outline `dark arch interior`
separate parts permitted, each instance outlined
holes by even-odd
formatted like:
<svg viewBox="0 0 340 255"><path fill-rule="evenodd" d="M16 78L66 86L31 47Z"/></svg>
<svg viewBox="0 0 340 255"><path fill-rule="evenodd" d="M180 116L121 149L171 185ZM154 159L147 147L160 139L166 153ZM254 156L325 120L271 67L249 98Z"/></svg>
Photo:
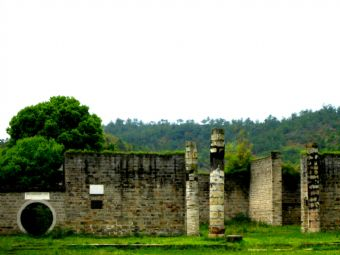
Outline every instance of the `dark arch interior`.
<svg viewBox="0 0 340 255"><path fill-rule="evenodd" d="M35 236L39 236L45 234L51 226L53 222L53 215L49 207L42 203L41 203L35 202L37 203L32 203L26 206L22 212L20 217L21 223L23 227L26 231L28 233Z"/></svg>

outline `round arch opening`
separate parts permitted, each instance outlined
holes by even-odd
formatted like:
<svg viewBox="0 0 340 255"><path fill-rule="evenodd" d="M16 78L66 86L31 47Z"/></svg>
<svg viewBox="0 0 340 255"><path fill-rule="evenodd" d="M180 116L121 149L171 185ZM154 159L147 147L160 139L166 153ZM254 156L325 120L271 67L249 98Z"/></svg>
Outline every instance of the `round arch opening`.
<svg viewBox="0 0 340 255"><path fill-rule="evenodd" d="M18 224L22 232L27 233L34 236L40 236L45 234L49 232L53 229L55 225L56 219L55 211L48 202L44 201L29 201L24 204L18 213L18 219L17 217Z"/></svg>

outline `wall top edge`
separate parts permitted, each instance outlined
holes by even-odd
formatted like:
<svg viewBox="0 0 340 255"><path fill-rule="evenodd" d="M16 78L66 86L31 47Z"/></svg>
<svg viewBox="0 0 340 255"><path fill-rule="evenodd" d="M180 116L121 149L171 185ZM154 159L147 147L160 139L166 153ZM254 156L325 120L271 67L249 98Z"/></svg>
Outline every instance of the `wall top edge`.
<svg viewBox="0 0 340 255"><path fill-rule="evenodd" d="M273 158L271 159L277 159L281 158L281 152L276 151L272 151L272 152L269 153L271 154L261 157L252 159L251 162L261 161L262 160L269 159Z"/></svg>
<svg viewBox="0 0 340 255"><path fill-rule="evenodd" d="M137 151L129 152L123 152L105 151L101 152L87 151L79 151L72 150L65 152L65 156L76 156L74 155L80 156L84 155L95 156L161 156L159 157L165 156L163 157L170 156L185 156L185 152L183 151L174 151L166 152L168 151L162 152L142 152Z"/></svg>

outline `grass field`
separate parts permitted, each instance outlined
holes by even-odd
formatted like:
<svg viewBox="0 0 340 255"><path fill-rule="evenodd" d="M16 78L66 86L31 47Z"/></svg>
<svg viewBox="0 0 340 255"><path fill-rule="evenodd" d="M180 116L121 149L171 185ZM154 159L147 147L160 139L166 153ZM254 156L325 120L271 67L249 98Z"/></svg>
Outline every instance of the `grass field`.
<svg viewBox="0 0 340 255"><path fill-rule="evenodd" d="M201 235L198 237L157 237L143 236L114 238L110 237L97 237L86 235L78 235L60 234L60 232L55 232L39 238L25 235L7 236L0 237L0 254L68 254L72 255L77 254L119 254L123 255L132 254L203 254L209 255L216 254L292 254L296 255L301 254L340 254L340 232L335 232L308 234L302 234L298 226L273 227L244 220L227 222L226 227L226 234L241 234L244 240L239 243L227 243L224 238L216 239L207 239L208 230L206 225L201 226Z"/></svg>

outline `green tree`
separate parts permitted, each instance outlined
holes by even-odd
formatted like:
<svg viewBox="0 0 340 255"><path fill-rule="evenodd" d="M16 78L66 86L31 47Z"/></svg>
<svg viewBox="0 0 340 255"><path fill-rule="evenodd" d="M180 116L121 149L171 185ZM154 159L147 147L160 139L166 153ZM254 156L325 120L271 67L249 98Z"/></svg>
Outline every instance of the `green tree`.
<svg viewBox="0 0 340 255"><path fill-rule="evenodd" d="M8 142L8 140L6 139L0 139L0 156L1 158L2 151L5 149Z"/></svg>
<svg viewBox="0 0 340 255"><path fill-rule="evenodd" d="M263 122L244 119L227 121L222 119L213 119L207 118L198 123L192 121L180 120L174 123L170 123L165 120L154 122L144 123L137 120L131 121L126 121L119 119L110 123L104 127L106 132L114 135L137 148L154 151L163 150L183 150L183 146L187 140L196 140L199 153L199 167L209 169L209 143L210 133L212 128L223 128L225 131L225 141L235 141L240 129L245 131L252 145L252 153L258 157L267 155L272 151L281 151L283 160L288 161L295 165L299 163L299 151L304 148L306 143L316 142L322 150L340 150L340 108L336 108L332 106L328 105L317 111L306 110L299 113L293 113L289 118L278 119L272 116L268 116Z"/></svg>
<svg viewBox="0 0 340 255"><path fill-rule="evenodd" d="M104 133L104 140L105 138L104 147L105 150L116 151L131 151L133 147L132 145L128 144L117 137L113 135L108 133Z"/></svg>
<svg viewBox="0 0 340 255"><path fill-rule="evenodd" d="M9 141L1 151L0 160L0 188L9 187L13 189L53 189L58 187L63 178L62 172L58 170L63 161L63 155L64 151L69 149L92 150L98 151L103 148L104 140L103 130L100 118L94 114L90 114L87 106L81 105L79 101L72 97L59 96L55 97L51 97L49 101L26 107L20 111L13 117L7 130L10 137Z"/></svg>
<svg viewBox="0 0 340 255"><path fill-rule="evenodd" d="M63 153L64 147L52 139L49 140L41 136L37 136L18 140L16 144L10 148L6 149L4 154L0 159L0 184L2 188L8 188L17 190L24 189L37 189L41 188L48 189L54 189L59 186L59 184L62 180L62 176L58 170L61 166L63 162Z"/></svg>
<svg viewBox="0 0 340 255"><path fill-rule="evenodd" d="M225 167L225 171L228 173L229 172L246 171L249 169L251 159L251 155L252 145L247 138L246 134L244 130L241 130L239 133L235 142L228 143L226 144L225 157L226 163Z"/></svg>
<svg viewBox="0 0 340 255"><path fill-rule="evenodd" d="M19 111L17 115L12 118L10 125L7 131L10 136L10 145L12 146L20 139L29 137L40 136L48 138L53 138L58 143L63 145L65 149L81 149L94 150L98 151L102 149L104 141L103 130L100 118L94 114L90 114L88 106L81 105L79 101L72 97L57 96L55 97L51 97L49 101L37 104L33 106L29 106Z"/></svg>

